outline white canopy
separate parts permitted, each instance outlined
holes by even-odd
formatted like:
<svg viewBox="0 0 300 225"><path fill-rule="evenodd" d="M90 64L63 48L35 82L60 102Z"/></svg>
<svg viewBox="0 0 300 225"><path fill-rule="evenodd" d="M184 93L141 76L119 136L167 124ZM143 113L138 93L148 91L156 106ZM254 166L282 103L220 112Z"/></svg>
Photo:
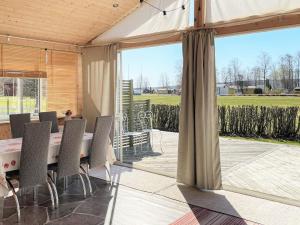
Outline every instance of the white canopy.
<svg viewBox="0 0 300 225"><path fill-rule="evenodd" d="M261 17L265 16L282 14L287 13L298 10L300 10L300 0L206 0L206 8L205 23L229 22L229 21L249 18L250 17Z"/></svg>
<svg viewBox="0 0 300 225"><path fill-rule="evenodd" d="M126 17L109 30L100 35L92 41L92 44L96 44L114 42L128 39L132 38L136 38L143 35L152 34L162 34L165 32L176 31L184 29L188 27L189 23L189 4L190 0L147 0L147 2L156 7L151 6L145 2L141 4L141 6L132 13ZM162 10L167 11L165 16L161 10ZM182 6L183 5L185 6L183 11ZM155 8L158 7L159 9Z"/></svg>

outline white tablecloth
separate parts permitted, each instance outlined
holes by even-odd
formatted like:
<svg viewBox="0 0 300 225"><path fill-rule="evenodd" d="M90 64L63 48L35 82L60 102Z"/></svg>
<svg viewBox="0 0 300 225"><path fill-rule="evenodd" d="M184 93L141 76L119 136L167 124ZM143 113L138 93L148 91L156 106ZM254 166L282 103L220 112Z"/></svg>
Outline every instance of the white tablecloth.
<svg viewBox="0 0 300 225"><path fill-rule="evenodd" d="M21 152L22 138L18 138L16 139L12 139L0 140L0 161L1 165L0 172L0 196L5 196L7 193L7 186L5 178L5 172L16 170L18 170L20 165L20 156ZM59 152L60 142L61 144L62 132L56 133L51 134L48 158L48 164L57 162L57 157ZM93 134L91 133L85 133L83 139L81 151L81 157L84 157L88 155L88 150L91 143L92 138Z"/></svg>

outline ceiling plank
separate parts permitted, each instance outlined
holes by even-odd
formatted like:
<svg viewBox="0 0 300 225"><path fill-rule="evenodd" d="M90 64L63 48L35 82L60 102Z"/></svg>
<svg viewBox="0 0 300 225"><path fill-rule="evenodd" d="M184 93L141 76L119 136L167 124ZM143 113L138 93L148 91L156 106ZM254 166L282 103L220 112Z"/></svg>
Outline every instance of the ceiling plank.
<svg viewBox="0 0 300 225"><path fill-rule="evenodd" d="M0 35L8 35L26 38L82 45L86 44L90 40L94 37L106 31L134 10L140 5L139 0L117 0L119 7L115 8L112 6L114 1L102 0L46 0L48 1L32 0L25 1L21 0L2 0L0 3Z"/></svg>

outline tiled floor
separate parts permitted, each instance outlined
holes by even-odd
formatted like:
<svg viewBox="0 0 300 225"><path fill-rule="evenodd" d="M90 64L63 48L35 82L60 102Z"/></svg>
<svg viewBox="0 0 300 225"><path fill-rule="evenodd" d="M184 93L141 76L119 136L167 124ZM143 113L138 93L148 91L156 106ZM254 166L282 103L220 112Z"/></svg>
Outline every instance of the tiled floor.
<svg viewBox="0 0 300 225"><path fill-rule="evenodd" d="M60 194L60 205L58 209L51 209L51 204L47 190L43 187L40 188L38 196L38 203L34 205L31 192L20 197L21 211L21 224L36 225L44 224L51 225L96 225L100 224L131 225L163 225L172 223L185 215L191 211L190 205L169 199L116 184L112 186L99 179L92 178L94 194L84 199L82 193L80 183L74 179L65 192L61 189L59 190ZM10 198L5 200L4 220L0 224L3 225L17 224L17 220L14 201ZM217 213L221 216L225 214Z"/></svg>

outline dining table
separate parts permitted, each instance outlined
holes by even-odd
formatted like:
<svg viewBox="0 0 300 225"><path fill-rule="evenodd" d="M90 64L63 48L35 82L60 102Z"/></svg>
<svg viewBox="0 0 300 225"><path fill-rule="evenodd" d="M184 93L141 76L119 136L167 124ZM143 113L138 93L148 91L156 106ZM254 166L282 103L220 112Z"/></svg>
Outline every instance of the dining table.
<svg viewBox="0 0 300 225"><path fill-rule="evenodd" d="M3 216L4 198L8 195L9 191L5 177L6 177L6 172L13 171L17 171L20 166L20 160L22 144L22 138L16 138L14 139L10 139L0 140L0 220ZM59 154L60 145L62 137L62 131L57 133L51 133L50 138L49 150L48 155L48 164L52 164L57 162L57 157ZM91 133L84 133L81 149L80 158L88 156L88 151L92 140L93 134Z"/></svg>

